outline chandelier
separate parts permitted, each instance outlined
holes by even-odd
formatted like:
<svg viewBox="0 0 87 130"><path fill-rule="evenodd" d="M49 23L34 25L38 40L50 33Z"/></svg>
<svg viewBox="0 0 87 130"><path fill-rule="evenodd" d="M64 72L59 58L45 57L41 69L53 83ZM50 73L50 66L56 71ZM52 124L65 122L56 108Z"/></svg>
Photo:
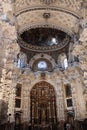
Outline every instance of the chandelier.
<svg viewBox="0 0 87 130"><path fill-rule="evenodd" d="M40 0L41 2L48 5L53 3L57 0Z"/></svg>

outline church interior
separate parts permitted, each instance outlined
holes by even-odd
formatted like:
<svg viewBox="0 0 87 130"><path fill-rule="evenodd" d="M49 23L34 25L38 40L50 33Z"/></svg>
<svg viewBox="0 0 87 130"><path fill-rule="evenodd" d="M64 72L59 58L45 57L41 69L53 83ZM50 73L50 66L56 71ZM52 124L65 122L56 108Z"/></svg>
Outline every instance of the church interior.
<svg viewBox="0 0 87 130"><path fill-rule="evenodd" d="M87 66L87 0L0 0L0 64L0 130L87 130Z"/></svg>

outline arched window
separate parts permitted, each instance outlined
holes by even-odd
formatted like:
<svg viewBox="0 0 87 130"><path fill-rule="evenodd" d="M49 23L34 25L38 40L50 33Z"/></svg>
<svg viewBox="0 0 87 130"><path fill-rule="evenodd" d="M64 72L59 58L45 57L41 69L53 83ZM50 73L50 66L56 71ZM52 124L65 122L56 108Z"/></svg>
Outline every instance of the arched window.
<svg viewBox="0 0 87 130"><path fill-rule="evenodd" d="M68 66L68 62L66 57L64 60L64 68L66 69Z"/></svg>
<svg viewBox="0 0 87 130"><path fill-rule="evenodd" d="M17 56L17 67L20 68L24 68L27 64L27 59L26 55L22 52L20 52Z"/></svg>
<svg viewBox="0 0 87 130"><path fill-rule="evenodd" d="M44 61L39 61L38 65L38 69L42 70L46 70L47 68L47 63Z"/></svg>
<svg viewBox="0 0 87 130"><path fill-rule="evenodd" d="M24 61L20 59L18 59L18 66L17 64L18 68L22 68L25 67Z"/></svg>
<svg viewBox="0 0 87 130"><path fill-rule="evenodd" d="M67 57L65 53L63 53L59 55L58 60L58 66L62 68L62 69L66 69L68 66L68 62Z"/></svg>

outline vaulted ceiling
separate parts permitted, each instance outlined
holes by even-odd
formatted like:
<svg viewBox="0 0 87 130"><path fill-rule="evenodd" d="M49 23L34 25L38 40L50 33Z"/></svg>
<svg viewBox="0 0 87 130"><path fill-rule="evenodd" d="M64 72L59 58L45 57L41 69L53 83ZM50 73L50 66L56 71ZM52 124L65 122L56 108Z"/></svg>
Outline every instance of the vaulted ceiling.
<svg viewBox="0 0 87 130"><path fill-rule="evenodd" d="M76 36L79 36L80 29L82 22L83 19L86 19L87 12L86 11L87 2L84 0L47 0L16 0L14 3L14 12L16 19L16 26L18 37L18 42L22 50L24 49L27 50L29 56L30 55L29 53L33 51L36 52L40 50L40 52L44 52L44 50L48 52L48 50L52 50L52 47L46 48L43 47L43 49L37 46L36 42L35 42L36 48L35 47L31 45L32 41L30 44L26 44L27 42L27 41L31 39L27 37L29 32L29 36L32 30L38 30L42 28L44 28L46 31L46 27L48 29L61 30L59 31L63 32L69 36L74 43ZM64 51L63 49L62 51L67 52L69 52L65 50L68 50L69 46L67 46ZM40 32L36 31L35 36L38 33ZM23 37L25 37L25 33L27 35L26 39ZM54 45L53 50L54 51L56 47ZM61 51L60 49L60 51L59 54ZM32 34L33 36L33 33ZM59 51L59 48L58 49ZM57 49L56 50L57 52Z"/></svg>
<svg viewBox="0 0 87 130"><path fill-rule="evenodd" d="M57 28L63 30L65 32L69 33L71 35L78 32L78 22L81 17L82 13L82 4L83 0L78 0L80 1L74 0L25 0L16 0L15 5L15 9L14 7L16 18L17 16L18 32L20 32L21 33L26 30L32 28L48 26L52 28Z"/></svg>

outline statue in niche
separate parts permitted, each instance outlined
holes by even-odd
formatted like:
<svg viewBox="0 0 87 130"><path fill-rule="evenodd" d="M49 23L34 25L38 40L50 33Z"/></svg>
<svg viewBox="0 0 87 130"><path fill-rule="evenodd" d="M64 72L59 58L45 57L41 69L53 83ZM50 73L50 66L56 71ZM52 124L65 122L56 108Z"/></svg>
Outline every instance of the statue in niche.
<svg viewBox="0 0 87 130"><path fill-rule="evenodd" d="M44 106L42 109L42 123L45 123L46 118L46 114Z"/></svg>
<svg viewBox="0 0 87 130"><path fill-rule="evenodd" d="M42 96L44 96L45 92L43 88L42 92Z"/></svg>

